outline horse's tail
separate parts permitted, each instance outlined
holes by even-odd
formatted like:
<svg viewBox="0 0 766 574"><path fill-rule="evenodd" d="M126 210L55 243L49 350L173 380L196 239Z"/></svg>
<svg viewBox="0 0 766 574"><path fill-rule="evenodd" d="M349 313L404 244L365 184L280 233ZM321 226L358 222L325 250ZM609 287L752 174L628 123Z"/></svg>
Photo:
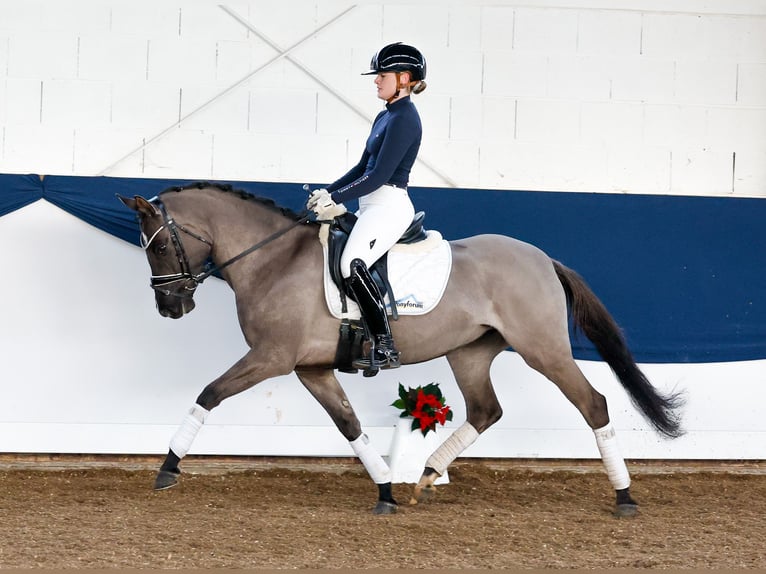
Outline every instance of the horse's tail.
<svg viewBox="0 0 766 574"><path fill-rule="evenodd" d="M637 365L625 341L621 329L603 304L593 292L579 274L557 261L553 261L555 271L564 289L575 329L579 328L594 345L601 357L606 361L630 396L634 404L658 432L672 439L683 434L680 424L680 416L677 412L683 404L682 393L673 393L665 397L655 389Z"/></svg>

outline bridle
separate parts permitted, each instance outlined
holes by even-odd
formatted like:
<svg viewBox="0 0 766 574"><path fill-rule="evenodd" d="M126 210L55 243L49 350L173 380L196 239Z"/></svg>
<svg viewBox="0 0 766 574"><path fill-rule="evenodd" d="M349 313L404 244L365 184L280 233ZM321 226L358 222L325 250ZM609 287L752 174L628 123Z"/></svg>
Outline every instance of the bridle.
<svg viewBox="0 0 766 574"><path fill-rule="evenodd" d="M150 285L152 289L166 296L173 296L183 298L191 298L199 285L206 279L256 250L275 240L309 219L308 211L304 211L297 220L287 227L272 234L221 264L216 266L209 258L199 273L193 273L179 231L207 245L212 249L214 243L177 222L168 214L164 203L156 197L148 201L158 207L164 223L148 238L145 233L141 232L140 243L145 252L162 230L167 228L180 268L180 272L163 275L150 275ZM184 282L181 287L173 290L169 288L173 283Z"/></svg>

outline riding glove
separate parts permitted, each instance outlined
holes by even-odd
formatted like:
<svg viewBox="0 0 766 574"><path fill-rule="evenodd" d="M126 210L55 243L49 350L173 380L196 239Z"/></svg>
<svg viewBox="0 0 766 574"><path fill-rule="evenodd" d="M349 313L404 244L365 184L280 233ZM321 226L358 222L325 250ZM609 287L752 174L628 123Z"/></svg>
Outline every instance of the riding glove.
<svg viewBox="0 0 766 574"><path fill-rule="evenodd" d="M329 192L326 189L322 188L313 191L307 202L307 209L311 210L315 212L318 220L330 220L347 212L347 210L343 204L336 204L332 199Z"/></svg>

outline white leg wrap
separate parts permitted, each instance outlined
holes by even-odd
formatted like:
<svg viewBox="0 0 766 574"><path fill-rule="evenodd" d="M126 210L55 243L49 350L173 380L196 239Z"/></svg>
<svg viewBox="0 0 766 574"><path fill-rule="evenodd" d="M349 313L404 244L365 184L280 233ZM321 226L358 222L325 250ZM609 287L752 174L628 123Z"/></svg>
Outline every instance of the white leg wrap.
<svg viewBox="0 0 766 574"><path fill-rule="evenodd" d="M383 484L391 482L391 472L389 467L370 442L366 434L363 433L360 437L349 443L357 457L359 458L373 481L377 484Z"/></svg>
<svg viewBox="0 0 766 574"><path fill-rule="evenodd" d="M625 462L619 451L615 432L610 421L606 426L599 429L594 429L597 445L609 479L616 491L630 487L630 477Z"/></svg>
<svg viewBox="0 0 766 574"><path fill-rule="evenodd" d="M470 422L465 422L442 443L439 447L429 458L426 462L426 466L434 469L439 475L443 475L451 463L466 449L475 442L479 435L477 431Z"/></svg>
<svg viewBox="0 0 766 574"><path fill-rule="evenodd" d="M190 410L184 418L180 426L170 441L170 448L179 458L183 458L188 452L196 435L204 423L209 411L200 406L195 404Z"/></svg>

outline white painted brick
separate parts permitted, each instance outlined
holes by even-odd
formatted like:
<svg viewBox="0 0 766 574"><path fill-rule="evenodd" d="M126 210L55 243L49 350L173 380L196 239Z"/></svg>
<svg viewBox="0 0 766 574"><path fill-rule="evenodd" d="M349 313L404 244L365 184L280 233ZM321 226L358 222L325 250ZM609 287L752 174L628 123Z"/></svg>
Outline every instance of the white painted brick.
<svg viewBox="0 0 766 574"><path fill-rule="evenodd" d="M231 15L222 9L219 5L224 5L232 11L247 21L249 16L247 2L228 1L224 4L216 2L212 3L202 2L186 3L181 6L180 19L180 28L181 36L192 39L210 39L218 41L227 40L246 40L248 36L248 29Z"/></svg>
<svg viewBox="0 0 766 574"><path fill-rule="evenodd" d="M519 100L517 105L515 139L520 142L577 142L579 138L580 104L575 101L547 100Z"/></svg>
<svg viewBox="0 0 766 574"><path fill-rule="evenodd" d="M317 27L317 19L316 6L314 0L293 0L289 2L251 2L248 21L257 30L279 45L285 48L311 33Z"/></svg>
<svg viewBox="0 0 766 574"><path fill-rule="evenodd" d="M84 35L79 38L78 78L89 80L146 80L148 40L139 37L108 34Z"/></svg>
<svg viewBox="0 0 766 574"><path fill-rule="evenodd" d="M4 123L8 125L34 125L40 122L42 84L41 80L8 78L5 82Z"/></svg>
<svg viewBox="0 0 766 574"><path fill-rule="evenodd" d="M8 66L9 38L3 35L0 35L0 78L7 76Z"/></svg>
<svg viewBox="0 0 766 574"><path fill-rule="evenodd" d="M239 87L219 97L222 91L218 86L192 84L181 89L181 115L182 119L193 112L191 116L183 121L182 127L186 129L195 129L218 132L227 131L247 131L249 116L249 92L245 87ZM198 111L194 111L201 107Z"/></svg>
<svg viewBox="0 0 766 574"><path fill-rule="evenodd" d="M482 100L481 138L484 142L495 140L508 143L512 139L515 132L516 106L516 100L510 98L485 96Z"/></svg>
<svg viewBox="0 0 766 574"><path fill-rule="evenodd" d="M416 162L411 173L410 186L429 186L442 187L448 184L445 178L454 182L459 186L475 186L479 178L479 144L475 141L444 141L431 144L421 150L419 157L426 163Z"/></svg>
<svg viewBox="0 0 766 574"><path fill-rule="evenodd" d="M61 31L75 34L90 33L100 33L109 31L111 22L111 11L110 2L89 1L78 0L76 3L51 1L44 2L40 15L40 20L37 26L47 31Z"/></svg>
<svg viewBox="0 0 766 574"><path fill-rule="evenodd" d="M420 95L416 96L415 103L421 118L423 130L423 137L429 140L446 140L450 139L450 134L451 122L453 118L452 101L450 97L437 94L430 94L426 91ZM478 121L478 116L473 117Z"/></svg>
<svg viewBox="0 0 766 574"><path fill-rule="evenodd" d="M67 175L72 174L74 130L70 128L33 125L20 126L16 125L5 126L5 137L4 162L13 168L13 173L26 173Z"/></svg>
<svg viewBox="0 0 766 574"><path fill-rule="evenodd" d="M537 190L542 191L604 191L608 189L607 176L606 152L604 146L589 146L528 143L498 144L482 145L480 157L480 187L503 189Z"/></svg>
<svg viewBox="0 0 766 574"><path fill-rule="evenodd" d="M705 35L705 18L699 15L685 14L651 13L644 13L643 17L642 40L642 54L659 58L663 57L668 59L689 58L702 58L701 51L706 49L702 40Z"/></svg>
<svg viewBox="0 0 766 574"><path fill-rule="evenodd" d="M42 5L37 2L24 2L4 1L0 3L0 30L10 31L23 30L32 30L37 29L42 18Z"/></svg>
<svg viewBox="0 0 766 574"><path fill-rule="evenodd" d="M687 146L703 146L708 145L707 124L708 109L701 106L659 105L646 105L644 109L643 141L648 144L655 145L681 144Z"/></svg>
<svg viewBox="0 0 766 574"><path fill-rule="evenodd" d="M482 15L481 8L477 6L467 6L453 5L449 7L448 16L448 34L447 43L448 47L471 50L480 50L482 42L481 34L482 26Z"/></svg>
<svg viewBox="0 0 766 574"><path fill-rule="evenodd" d="M365 140L370 129L371 122L383 106L379 105L357 105L358 109L367 114L366 117L362 117L340 100L331 94L326 92L320 91L318 95L317 113L316 120L317 133L322 136L335 135L345 138L357 136L361 142ZM361 155L361 147L360 143L359 155ZM372 97L368 100L372 103Z"/></svg>
<svg viewBox="0 0 766 574"><path fill-rule="evenodd" d="M186 82L195 81L206 83L214 81L216 74L216 43L212 40L168 38L157 38L149 40L148 51L148 63L147 76L148 80L179 81Z"/></svg>
<svg viewBox="0 0 766 574"><path fill-rule="evenodd" d="M430 54L427 78L429 92L447 95L480 95L482 87L482 53L477 50L455 49L436 49Z"/></svg>
<svg viewBox="0 0 766 574"><path fill-rule="evenodd" d="M146 134L142 130L106 128L91 128L77 127L74 136L74 172L79 175L101 175L104 169L121 159L141 145ZM108 176L135 176L143 172L143 152L138 152L131 155L109 170Z"/></svg>
<svg viewBox="0 0 766 574"><path fill-rule="evenodd" d="M581 53L617 55L639 55L641 48L641 39L642 17L640 12L624 11L591 10L583 9L578 12L578 31L577 50Z"/></svg>
<svg viewBox="0 0 766 574"><path fill-rule="evenodd" d="M733 169L733 155L731 151L719 149L679 148L673 150L671 172L671 193L682 195L730 195L732 191Z"/></svg>
<svg viewBox="0 0 766 574"><path fill-rule="evenodd" d="M659 194L667 194L670 190L671 151L666 147L628 145L610 146L607 156L609 185L609 191L636 193Z"/></svg>
<svg viewBox="0 0 766 574"><path fill-rule="evenodd" d="M137 128L146 128L152 131L161 131L179 120L180 90L178 86L172 83L143 81L141 82L117 82L113 83L112 102L112 120L114 127Z"/></svg>
<svg viewBox="0 0 766 574"><path fill-rule="evenodd" d="M606 100L610 98L611 80L611 74L616 60L607 57L601 56L562 53L550 56L548 66L548 79L547 96L554 98L581 100Z"/></svg>
<svg viewBox="0 0 766 574"><path fill-rule="evenodd" d="M570 52L577 51L578 27L578 12L573 10L518 8L515 12L515 21L513 39L513 50L528 51L545 53Z"/></svg>
<svg viewBox="0 0 766 574"><path fill-rule="evenodd" d="M456 96L450 99L449 106L449 139L453 141L463 141L467 140L476 142L480 140L482 135L482 101L480 96Z"/></svg>
<svg viewBox="0 0 766 574"><path fill-rule="evenodd" d="M419 48L424 54L428 54L430 48L447 47L449 24L449 6L439 3L428 3L420 4L409 3L405 4L385 4L383 8L383 42L392 42L401 41L408 44L412 44Z"/></svg>
<svg viewBox="0 0 766 574"><path fill-rule="evenodd" d="M43 82L41 120L43 124L56 126L89 127L104 126L109 124L111 112L111 85L106 82L102 82L75 80L50 80Z"/></svg>
<svg viewBox="0 0 766 574"><path fill-rule="evenodd" d="M515 11L512 7L496 6L483 6L481 9L481 45L484 50L491 51L504 51L511 50L513 45Z"/></svg>
<svg viewBox="0 0 766 574"><path fill-rule="evenodd" d="M227 86L239 81L256 69L252 60L252 47L250 43L246 41L234 41L222 40L217 42L216 49L216 80L221 84Z"/></svg>
<svg viewBox="0 0 766 574"><path fill-rule="evenodd" d="M736 100L738 104L766 107L766 63L751 64L743 63L739 64L737 76L737 93ZM764 50L764 58L766 61L766 50Z"/></svg>
<svg viewBox="0 0 766 574"><path fill-rule="evenodd" d="M762 17L750 17L742 19L739 25L740 27L738 38L740 52L737 57L742 61L758 61L763 62L766 51L766 18Z"/></svg>
<svg viewBox="0 0 766 574"><path fill-rule="evenodd" d="M280 175L283 150L278 137L258 134L237 132L222 132L214 136L213 167L212 178L222 180L228 180L232 179L245 180L279 181Z"/></svg>
<svg viewBox="0 0 766 574"><path fill-rule="evenodd" d="M610 68L611 82L611 99L622 101L637 101L657 103L672 102L674 98L676 66L674 62L642 56L624 56L612 61Z"/></svg>
<svg viewBox="0 0 766 574"><path fill-rule="evenodd" d="M346 149L344 138L319 136L295 135L282 135L280 146L282 150L280 177L281 181L306 182L304 183L315 182L325 179L329 182L333 181L345 173L346 169L342 165L343 159ZM324 149L321 154L316 153L316 149Z"/></svg>
<svg viewBox="0 0 766 574"><path fill-rule="evenodd" d="M515 97L547 97L547 67L548 57L542 54L523 54L507 51L505 52L485 52L483 75L483 94L490 95L503 95Z"/></svg>
<svg viewBox="0 0 766 574"><path fill-rule="evenodd" d="M358 62L352 62L353 52L350 46L339 46L332 42L323 42L320 40L312 39L303 44L293 52L284 67L285 73L283 86L293 88L311 88L319 85L310 78L312 74L337 90L341 92L349 89L356 79L367 86L372 84L372 77L366 76L362 77L361 72L368 70L368 63L372 53L368 54Z"/></svg>
<svg viewBox="0 0 766 574"><path fill-rule="evenodd" d="M741 108L733 107L729 108L717 107L708 109L708 138L712 145L723 147L736 151L743 151L748 149L755 153L766 152L766 108Z"/></svg>
<svg viewBox="0 0 766 574"><path fill-rule="evenodd" d="M754 151L746 149L738 152L737 151L734 172L734 193L739 196L766 197L766 152L762 151Z"/></svg>
<svg viewBox="0 0 766 574"><path fill-rule="evenodd" d="M255 90L251 92L250 117L250 130L256 133L269 134L297 134L308 135L316 132L317 93L308 91L297 91L293 92L270 90Z"/></svg>
<svg viewBox="0 0 766 574"><path fill-rule="evenodd" d="M211 177L212 167L213 135L199 130L187 130L180 128L172 131L163 137L147 146L144 155L144 175L151 177L176 177L180 176L191 179L206 179Z"/></svg>
<svg viewBox="0 0 766 574"><path fill-rule="evenodd" d="M589 102L583 102L581 106L581 137L584 142L595 143L610 143L628 144L640 142L642 138L643 118L643 108L640 104L609 102L611 103Z"/></svg>
<svg viewBox="0 0 766 574"><path fill-rule="evenodd" d="M111 29L113 33L131 35L147 38L164 38L177 37L180 31L181 5L173 1L156 2L149 0L138 2L116 2L111 6L112 20Z"/></svg>
<svg viewBox="0 0 766 574"><path fill-rule="evenodd" d="M357 4L343 16L338 16L349 8L349 4L345 0L335 1L322 0L316 4L317 25L323 25L329 22L334 21L328 27L323 30L318 38L320 41L334 44L339 48L349 46L360 49L364 55L363 62L365 70L373 53L383 45L383 4ZM297 35L290 38L290 44L300 39Z"/></svg>
<svg viewBox="0 0 766 574"><path fill-rule="evenodd" d="M735 102L737 90L737 68L735 63L719 61L681 61L676 64L676 77L675 94L677 102L699 104L731 104Z"/></svg>
<svg viewBox="0 0 766 574"><path fill-rule="evenodd" d="M49 32L45 33L36 30L10 35L8 53L8 73L9 77L39 79L68 79L76 77L77 65L77 38L74 34Z"/></svg>

